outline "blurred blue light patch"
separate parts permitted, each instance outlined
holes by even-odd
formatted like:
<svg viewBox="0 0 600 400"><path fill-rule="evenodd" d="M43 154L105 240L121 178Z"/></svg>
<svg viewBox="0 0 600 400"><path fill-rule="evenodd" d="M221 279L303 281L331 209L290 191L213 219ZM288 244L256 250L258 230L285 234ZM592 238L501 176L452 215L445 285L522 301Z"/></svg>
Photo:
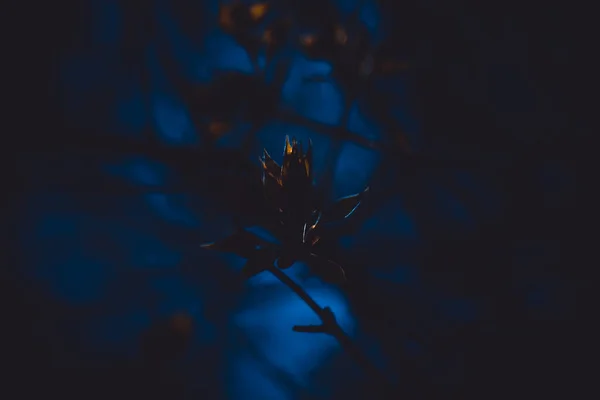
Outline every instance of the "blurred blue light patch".
<svg viewBox="0 0 600 400"><path fill-rule="evenodd" d="M253 358L248 355L243 355L236 358L227 374L227 388L228 398L235 399L258 399L281 400L290 400L295 398L283 384L267 374L261 367L262 362Z"/></svg>
<svg viewBox="0 0 600 400"><path fill-rule="evenodd" d="M198 142L198 137L194 132L188 112L183 106L174 100L163 96L156 96L153 101L154 115L158 130L161 135L167 142L175 144L194 144Z"/></svg>
<svg viewBox="0 0 600 400"><path fill-rule="evenodd" d="M414 219L403 206L402 199L395 197L386 204L377 209L376 213L365 222L355 237L362 243L370 245L380 237L393 238L397 240L405 240L413 243L417 238L417 230L416 223Z"/></svg>
<svg viewBox="0 0 600 400"><path fill-rule="evenodd" d="M324 123L333 124L338 123L343 110L341 92L331 83L330 78L331 67L327 62L311 61L297 55L293 60L287 79L283 87L282 94L283 105L294 108L297 113L304 116ZM325 78L326 82L310 82L312 78L317 79Z"/></svg>
<svg viewBox="0 0 600 400"><path fill-rule="evenodd" d="M247 260L239 256L233 254L227 253L222 253L218 256L227 263L231 268L240 272L243 267L246 264Z"/></svg>
<svg viewBox="0 0 600 400"><path fill-rule="evenodd" d="M248 281L248 285L251 287L262 287L272 285L281 285L281 283L275 276L268 272L264 272L255 276ZM308 275L309 271L308 267L304 263L296 262L293 266L285 270L285 273L291 278L300 283L304 284L306 282L302 282L303 278Z"/></svg>
<svg viewBox="0 0 600 400"><path fill-rule="evenodd" d="M351 108L349 116L348 124L347 128L352 132L371 140L379 139L381 136L381 128L373 121L367 118L360 110L359 104L355 102Z"/></svg>
<svg viewBox="0 0 600 400"><path fill-rule="evenodd" d="M345 143L339 156L335 172L334 181L334 196L340 197L360 192L368 185L372 175L380 159L380 155L374 151L363 148L353 143Z"/></svg>
<svg viewBox="0 0 600 400"><path fill-rule="evenodd" d="M225 34L216 31L207 38L205 50L207 59L210 60L209 64L212 68L222 70L231 70L249 73L252 73L254 69L250 58L248 54L242 47L237 44L233 38Z"/></svg>
<svg viewBox="0 0 600 400"><path fill-rule="evenodd" d="M299 88L295 98L294 105L297 112L305 117L324 123L333 125L339 123L343 112L343 99L341 94L334 84L327 82L322 83L307 83Z"/></svg>
<svg viewBox="0 0 600 400"><path fill-rule="evenodd" d="M364 24L367 28L369 32L374 43L377 43L383 39L383 33L381 27L381 16L375 1L371 1L367 2L362 2L360 9L360 19Z"/></svg>
<svg viewBox="0 0 600 400"><path fill-rule="evenodd" d="M159 163L148 158L139 156L127 159L116 165L110 164L105 167L106 171L114 175L118 175L130 180L133 184L150 185L157 185L164 184L169 176L166 166Z"/></svg>
<svg viewBox="0 0 600 400"><path fill-rule="evenodd" d="M292 330L293 325L318 324L319 320L308 306L286 287L282 287L269 303L262 303L261 307L243 310L234 316L234 323L245 332L249 340L253 342L269 362L283 369L295 377L298 382L307 383L311 372L318 368L320 364L333 354L340 352L339 346L335 340L327 335L298 333ZM355 322L351 315L346 302L340 293L313 280L313 284L303 283L304 289L322 306L329 306L335 314L339 324L348 334L353 335L355 328Z"/></svg>
<svg viewBox="0 0 600 400"><path fill-rule="evenodd" d="M188 227L199 227L199 222L198 217L189 209L184 205L187 203L184 195L169 195L156 193L145 195L145 198L147 202L156 213L159 216L166 221Z"/></svg>

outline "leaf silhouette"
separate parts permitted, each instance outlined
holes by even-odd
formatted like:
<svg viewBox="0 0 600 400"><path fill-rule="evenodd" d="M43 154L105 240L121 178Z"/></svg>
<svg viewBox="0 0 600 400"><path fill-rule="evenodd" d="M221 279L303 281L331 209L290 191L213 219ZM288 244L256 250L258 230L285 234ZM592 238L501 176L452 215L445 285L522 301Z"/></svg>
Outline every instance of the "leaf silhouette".
<svg viewBox="0 0 600 400"><path fill-rule="evenodd" d="M324 212L321 218L321 223L326 223L337 222L347 218L357 210L367 193L368 193L371 188L367 187L360 193L359 193L338 199L331 207Z"/></svg>
<svg viewBox="0 0 600 400"><path fill-rule="evenodd" d="M245 230L241 229L231 235L218 241L201 245L202 248L219 251L221 252L232 253L244 258L249 259L255 257L258 251L262 249L267 249L272 247L272 244Z"/></svg>
<svg viewBox="0 0 600 400"><path fill-rule="evenodd" d="M260 273L269 268L270 265L272 265L276 258L276 252L271 249L261 249L254 252L253 256L247 260L241 271L242 279L246 280Z"/></svg>
<svg viewBox="0 0 600 400"><path fill-rule="evenodd" d="M273 159L265 148L263 151L263 156L259 159L263 167L264 173L269 175L274 178L278 180L280 176L281 172L281 167Z"/></svg>

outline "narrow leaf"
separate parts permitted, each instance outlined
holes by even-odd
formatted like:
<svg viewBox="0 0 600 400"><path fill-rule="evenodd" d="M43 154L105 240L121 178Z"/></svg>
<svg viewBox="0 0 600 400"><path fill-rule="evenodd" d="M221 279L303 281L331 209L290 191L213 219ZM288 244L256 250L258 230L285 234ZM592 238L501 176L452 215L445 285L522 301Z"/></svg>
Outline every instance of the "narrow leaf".
<svg viewBox="0 0 600 400"><path fill-rule="evenodd" d="M269 175L277 180L279 178L281 171L281 167L273 159L265 148L263 151L263 156L259 159L263 167L264 173Z"/></svg>
<svg viewBox="0 0 600 400"><path fill-rule="evenodd" d="M244 258L251 258L256 252L258 250L262 248L269 248L271 245L257 236L245 230L239 230L227 238L226 238L210 243L202 244L201 247L206 249L235 254Z"/></svg>
<svg viewBox="0 0 600 400"><path fill-rule="evenodd" d="M325 223L338 222L351 216L358 208L368 192L370 191L368 186L365 190L360 193L344 197L338 200L326 211L323 214L320 222Z"/></svg>

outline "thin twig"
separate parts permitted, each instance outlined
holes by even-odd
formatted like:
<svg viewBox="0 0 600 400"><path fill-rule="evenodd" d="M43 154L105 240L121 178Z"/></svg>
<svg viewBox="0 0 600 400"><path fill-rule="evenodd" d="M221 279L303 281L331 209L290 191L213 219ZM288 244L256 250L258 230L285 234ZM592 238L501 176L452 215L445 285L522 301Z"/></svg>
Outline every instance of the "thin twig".
<svg viewBox="0 0 600 400"><path fill-rule="evenodd" d="M337 322L333 313L329 307L322 308L316 302L306 291L286 274L272 264L267 270L288 287L302 299L320 319L323 327L322 332L333 336L344 350L354 359L377 384L375 388L382 393L377 397L381 399L383 395L388 396L394 393L392 389L393 385L385 376L378 367L374 364L369 359L347 334L343 330Z"/></svg>

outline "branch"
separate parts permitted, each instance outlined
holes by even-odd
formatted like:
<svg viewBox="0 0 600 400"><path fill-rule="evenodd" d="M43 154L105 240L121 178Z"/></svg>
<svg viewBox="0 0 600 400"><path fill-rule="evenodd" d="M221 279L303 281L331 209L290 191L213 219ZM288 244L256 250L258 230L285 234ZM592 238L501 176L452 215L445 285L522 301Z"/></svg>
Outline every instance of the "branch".
<svg viewBox="0 0 600 400"><path fill-rule="evenodd" d="M306 291L286 274L275 266L271 265L267 270L288 287L302 299L321 320L321 325L298 326L294 326L293 330L297 332L314 333L325 333L334 337L340 345L364 370L376 383L375 387L377 391L381 391L377 397L380 398L385 398L391 395L395 392L394 386L377 367L368 358L338 324L332 311L329 307L321 308L315 301Z"/></svg>

